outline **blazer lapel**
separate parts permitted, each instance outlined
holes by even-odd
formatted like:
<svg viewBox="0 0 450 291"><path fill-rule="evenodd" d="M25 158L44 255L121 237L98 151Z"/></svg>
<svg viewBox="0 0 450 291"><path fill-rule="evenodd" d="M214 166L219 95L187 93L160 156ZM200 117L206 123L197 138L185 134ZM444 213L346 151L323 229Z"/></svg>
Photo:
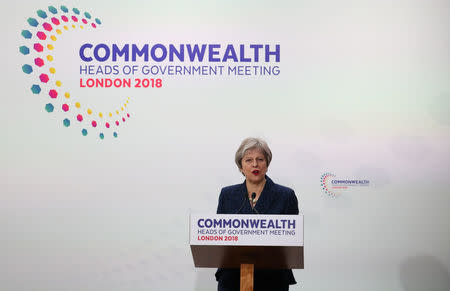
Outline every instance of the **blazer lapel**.
<svg viewBox="0 0 450 291"><path fill-rule="evenodd" d="M266 183L256 204L255 207L260 214L267 214L268 209L270 209L270 205L272 204L273 197L272 192L272 188L274 184L272 180L267 176L266 177Z"/></svg>
<svg viewBox="0 0 450 291"><path fill-rule="evenodd" d="M233 196L234 204L235 207L237 207L236 210L240 208L247 196L247 192L246 183L244 179L244 183L240 184ZM241 209L240 213L242 214L244 212L242 211L245 207L245 204Z"/></svg>

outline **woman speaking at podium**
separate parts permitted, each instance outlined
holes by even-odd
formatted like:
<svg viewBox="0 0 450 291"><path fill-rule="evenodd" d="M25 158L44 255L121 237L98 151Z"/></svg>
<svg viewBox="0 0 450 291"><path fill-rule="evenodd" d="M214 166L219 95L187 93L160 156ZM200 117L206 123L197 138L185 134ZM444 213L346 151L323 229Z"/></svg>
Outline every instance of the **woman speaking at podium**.
<svg viewBox="0 0 450 291"><path fill-rule="evenodd" d="M237 151L235 157L235 161L239 169L245 177L245 181L241 184L224 187L221 191L217 210L217 214L299 214L298 203L295 193L292 189L276 184L266 175L269 165L272 159L272 154L267 144L264 140L257 138L247 138L242 142ZM254 291L284 291L289 289L289 285L296 284L295 279L291 270L270 270L256 269L254 275ZM238 291L240 286L240 274L239 269L231 269L219 268L215 275L218 282L218 291Z"/></svg>

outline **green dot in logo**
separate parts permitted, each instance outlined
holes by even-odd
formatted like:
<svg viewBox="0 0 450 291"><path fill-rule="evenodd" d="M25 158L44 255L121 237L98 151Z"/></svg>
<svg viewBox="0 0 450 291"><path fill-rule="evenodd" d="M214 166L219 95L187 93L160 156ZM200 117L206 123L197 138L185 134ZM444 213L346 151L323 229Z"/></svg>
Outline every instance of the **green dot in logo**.
<svg viewBox="0 0 450 291"><path fill-rule="evenodd" d="M70 125L70 120L66 118L66 119L63 120L63 124L65 127L69 127Z"/></svg>

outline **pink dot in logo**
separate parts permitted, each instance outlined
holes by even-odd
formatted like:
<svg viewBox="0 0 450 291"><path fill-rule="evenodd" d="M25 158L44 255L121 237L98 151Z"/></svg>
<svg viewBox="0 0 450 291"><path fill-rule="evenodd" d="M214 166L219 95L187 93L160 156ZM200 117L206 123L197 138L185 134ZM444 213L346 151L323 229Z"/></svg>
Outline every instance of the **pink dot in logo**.
<svg viewBox="0 0 450 291"><path fill-rule="evenodd" d="M82 19L82 22L85 24L87 24L87 20L86 19Z"/></svg>
<svg viewBox="0 0 450 291"><path fill-rule="evenodd" d="M46 21L43 25L44 29L48 31L51 31L53 29L52 26L48 23Z"/></svg>
<svg viewBox="0 0 450 291"><path fill-rule="evenodd" d="M73 16L72 15L72 19L75 23L76 22L78 21L77 17Z"/></svg>
<svg viewBox="0 0 450 291"><path fill-rule="evenodd" d="M117 121L115 122L116 126L119 126L119 121Z"/></svg>
<svg viewBox="0 0 450 291"><path fill-rule="evenodd" d="M125 118L122 118L122 121L125 122Z"/></svg>
<svg viewBox="0 0 450 291"><path fill-rule="evenodd" d="M34 49L38 52L42 52L43 50L43 46L39 43L35 43L33 47L34 47Z"/></svg>
<svg viewBox="0 0 450 291"><path fill-rule="evenodd" d="M57 98L58 94L56 90L53 89L49 91L49 93L50 97L54 99Z"/></svg>
<svg viewBox="0 0 450 291"><path fill-rule="evenodd" d="M66 112L70 109L69 108L68 104L63 104L62 106L62 110Z"/></svg>
<svg viewBox="0 0 450 291"><path fill-rule="evenodd" d="M94 120L95 121L91 121L93 122L91 123L93 127L96 127L97 126L97 122Z"/></svg>
<svg viewBox="0 0 450 291"><path fill-rule="evenodd" d="M41 67L45 64L44 63L43 59L39 58L35 58L35 60L34 60L36 65L39 67Z"/></svg>
<svg viewBox="0 0 450 291"><path fill-rule="evenodd" d="M38 33L36 34L39 39L44 40L46 39L46 36L44 32L38 31L40 32L36 32Z"/></svg>
<svg viewBox="0 0 450 291"><path fill-rule="evenodd" d="M127 113L127 117L130 118L130 114Z"/></svg>
<svg viewBox="0 0 450 291"><path fill-rule="evenodd" d="M105 124L106 128L109 128L110 126L110 124L108 122Z"/></svg>
<svg viewBox="0 0 450 291"><path fill-rule="evenodd" d="M49 81L49 78L47 74L41 74L39 77L41 81L41 82L46 83Z"/></svg>
<svg viewBox="0 0 450 291"><path fill-rule="evenodd" d="M68 18L64 15L62 17L61 15L61 19L65 22L68 22Z"/></svg>
<svg viewBox="0 0 450 291"><path fill-rule="evenodd" d="M80 123L83 119L83 118L81 114L79 114L77 115L77 119Z"/></svg>
<svg viewBox="0 0 450 291"><path fill-rule="evenodd" d="M96 24L94 23L91 24L93 28L96 28Z"/></svg>
<svg viewBox="0 0 450 291"><path fill-rule="evenodd" d="M53 24L58 25L60 24L59 20L57 18L53 17L51 20Z"/></svg>

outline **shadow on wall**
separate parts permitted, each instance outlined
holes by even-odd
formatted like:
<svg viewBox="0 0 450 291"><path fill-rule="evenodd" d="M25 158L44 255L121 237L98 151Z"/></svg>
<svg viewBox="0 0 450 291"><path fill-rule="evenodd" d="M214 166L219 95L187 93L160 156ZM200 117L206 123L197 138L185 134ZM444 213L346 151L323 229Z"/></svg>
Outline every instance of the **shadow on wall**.
<svg viewBox="0 0 450 291"><path fill-rule="evenodd" d="M411 257L402 262L400 265L399 275L401 283L405 291L446 291L450 290L450 275L449 271L444 264L434 257L429 255L418 255L420 256Z"/></svg>

